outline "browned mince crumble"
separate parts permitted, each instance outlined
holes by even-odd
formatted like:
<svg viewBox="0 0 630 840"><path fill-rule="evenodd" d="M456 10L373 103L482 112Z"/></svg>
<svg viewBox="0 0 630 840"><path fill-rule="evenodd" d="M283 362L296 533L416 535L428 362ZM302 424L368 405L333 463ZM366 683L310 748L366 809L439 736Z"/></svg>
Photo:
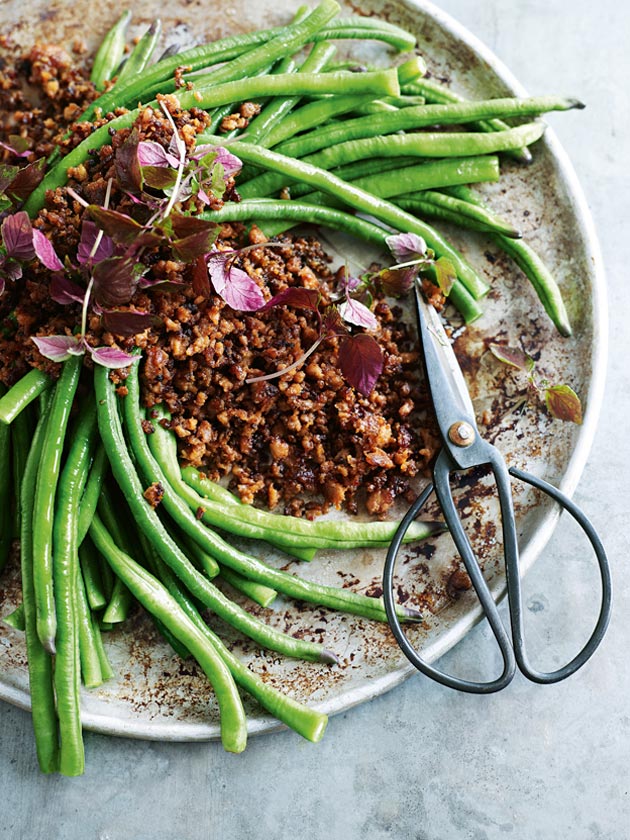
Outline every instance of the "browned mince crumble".
<svg viewBox="0 0 630 840"><path fill-rule="evenodd" d="M89 343L143 348L141 375L142 399L147 408L163 403L172 415L171 427L178 438L180 462L198 467L212 479L224 478L243 501L311 518L333 507L355 513L364 507L371 515L384 516L396 497L411 498L414 477L425 472L438 444L420 368L416 334L403 319L400 307L377 295L373 308L380 327L374 334L384 353L384 370L369 397L362 396L344 380L336 363L336 339L325 340L300 368L279 378L248 384L246 378L272 373L299 358L318 339L317 324L313 312L285 307L250 313L234 312L217 294L197 295L191 287L191 267L175 261L169 252L154 248L143 255L151 279L168 281L170 288L137 292L129 308L154 312L161 324L129 339L105 332L97 314L89 317ZM79 124L73 122L96 94L85 69L60 48L38 45L29 54L0 63L0 141L18 133L31 140L31 161L48 154L58 145L64 154L102 122ZM48 295L49 271L33 262L20 282L9 282L0 302L0 380L10 386L34 365L56 376L60 367L40 355L30 336L71 333L80 320L80 305L60 306ZM236 248L253 243L262 246L238 256L236 264L250 274L269 297L292 285L319 289L325 304L335 294L336 272L316 237L299 234L277 236L278 247L265 247L266 236L255 226L248 232L241 224L224 224L217 243L219 248ZM33 223L49 237L61 259L75 256L85 210L64 188L47 193L46 204ZM92 153L86 164L71 170L68 185L89 202L102 205L108 179L114 177L114 155L130 132L113 132L110 143ZM181 111L175 97L165 97L180 134L190 149L210 120L202 110ZM146 107L135 124L141 137L168 145L172 132L163 112ZM114 183L110 207L132 213L132 202ZM256 114L248 102L222 126L227 131ZM225 200L238 200L235 183L229 181ZM0 162L17 163L10 151L0 149ZM158 503L160 487L148 489L150 503ZM195 212L197 199L190 198L183 209ZM112 374L124 391L124 371Z"/></svg>

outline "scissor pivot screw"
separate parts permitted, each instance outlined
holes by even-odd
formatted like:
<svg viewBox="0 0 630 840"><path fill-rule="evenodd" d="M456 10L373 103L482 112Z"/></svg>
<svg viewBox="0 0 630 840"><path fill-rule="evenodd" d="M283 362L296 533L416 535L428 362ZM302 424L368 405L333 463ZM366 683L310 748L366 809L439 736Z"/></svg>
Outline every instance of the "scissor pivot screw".
<svg viewBox="0 0 630 840"><path fill-rule="evenodd" d="M475 436L474 429L469 423L460 421L452 424L448 431L448 435L451 442L458 446L463 447L469 446L474 442Z"/></svg>

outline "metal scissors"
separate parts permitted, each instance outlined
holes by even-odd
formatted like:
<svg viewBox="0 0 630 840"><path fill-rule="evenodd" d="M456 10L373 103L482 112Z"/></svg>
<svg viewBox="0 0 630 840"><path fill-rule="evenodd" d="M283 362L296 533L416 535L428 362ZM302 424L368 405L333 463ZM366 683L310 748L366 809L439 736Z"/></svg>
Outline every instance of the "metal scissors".
<svg viewBox="0 0 630 840"><path fill-rule="evenodd" d="M499 450L481 437L476 425L474 408L461 370L436 310L425 301L419 281L415 281L415 292L419 334L423 351L425 371L443 444L433 467L433 479L416 500L403 519L389 547L383 575L383 596L389 623L399 645L412 664L423 673L442 684L461 691L484 694L499 691L510 683L518 668L523 675L539 684L558 682L574 673L589 659L604 637L610 618L612 599L611 575L605 550L594 528L585 515L567 496L543 480L514 467L508 468ZM553 672L540 672L529 664L525 646L518 544L511 487L511 477L525 482L548 495L573 517L581 527L594 549L601 577L602 597L599 616L591 636L580 652L567 664ZM458 553L463 562L500 650L503 660L503 671L498 678L485 682L462 679L448 674L424 661L405 635L396 613L393 591L393 579L396 559L406 531L427 502L434 491ZM511 638L501 619L498 609L458 514L450 486L450 474L488 465L494 475L501 513L507 598L511 630Z"/></svg>

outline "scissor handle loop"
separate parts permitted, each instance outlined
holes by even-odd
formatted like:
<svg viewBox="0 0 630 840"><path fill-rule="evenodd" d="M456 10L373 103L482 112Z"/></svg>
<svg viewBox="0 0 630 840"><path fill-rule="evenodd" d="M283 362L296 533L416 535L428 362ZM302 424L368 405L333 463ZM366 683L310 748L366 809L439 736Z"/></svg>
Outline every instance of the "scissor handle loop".
<svg viewBox="0 0 630 840"><path fill-rule="evenodd" d="M508 469L510 475L540 490L549 496L571 515L586 535L596 555L601 580L602 596L598 619L591 635L586 643L571 661L555 671L548 672L538 671L530 666L526 652L524 635L522 603L519 574L513 575L507 584L513 642L519 670L530 680L543 684L558 682L566 678L583 666L593 654L601 642L606 632L610 619L612 607L612 582L609 562L603 545L592 524L581 509L562 492L542 479L513 467ZM511 565L510 559L506 554L506 567Z"/></svg>
<svg viewBox="0 0 630 840"><path fill-rule="evenodd" d="M488 694L501 690L511 682L517 666L523 675L532 681L542 684L558 682L573 674L588 661L603 639L610 620L612 605L612 584L609 562L602 543L593 526L581 509L562 492L542 479L513 467L508 469L500 453L488 443L489 462L496 480L502 519L506 580L512 638L510 643L493 598L457 513L450 489L449 476L454 464L444 449L438 457L434 470L434 482L426 487L410 508L400 524L388 549L383 573L383 599L390 627L405 656L422 673L447 687L470 693ZM598 619L589 640L569 663L552 672L537 671L529 663L525 646L518 545L510 483L510 476L529 484L548 495L572 516L585 533L595 552L601 577L602 599ZM503 659L503 672L497 679L487 682L465 680L446 673L426 662L408 640L397 617L393 593L393 579L396 560L407 531L430 497L434 489L459 554L463 561L500 649Z"/></svg>
<svg viewBox="0 0 630 840"><path fill-rule="evenodd" d="M513 649L499 615L496 605L456 511L450 490L448 478L452 468L452 462L445 449L441 451L434 469L434 484L429 484L415 501L401 522L387 552L383 577L383 599L390 626L398 643L408 660L422 673L443 685L466 693L487 694L502 690L512 681L516 670L516 663ZM393 592L393 578L396 559L404 537L412 522L427 502L434 489L456 546L467 570L500 649L503 661L503 670L499 677L488 682L468 680L448 674L426 662L410 643L396 614Z"/></svg>

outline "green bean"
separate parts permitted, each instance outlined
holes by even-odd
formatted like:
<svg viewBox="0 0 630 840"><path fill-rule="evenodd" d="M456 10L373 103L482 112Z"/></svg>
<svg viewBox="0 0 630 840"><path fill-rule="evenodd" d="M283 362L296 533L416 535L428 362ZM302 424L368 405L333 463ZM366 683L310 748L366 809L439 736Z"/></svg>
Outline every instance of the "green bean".
<svg viewBox="0 0 630 840"><path fill-rule="evenodd" d="M214 557L207 552L196 542L180 529L178 534L177 541L187 552L190 558L203 572L208 578L212 580L219 574L220 570L219 566Z"/></svg>
<svg viewBox="0 0 630 840"><path fill-rule="evenodd" d="M227 202L217 210L200 214L201 218L217 222L251 220L275 222L280 219L289 223L286 227L299 223L320 224L331 228L340 230L377 245L382 245L387 231L361 218L327 206L302 202L260 198L261 199L245 199L240 202ZM262 229L267 233L267 227L263 224Z"/></svg>
<svg viewBox="0 0 630 840"><path fill-rule="evenodd" d="M116 576L121 579L147 611L158 618L183 645L192 653L213 686L220 710L222 743L225 749L232 752L240 752L245 748L247 736L245 713L233 679L224 662L162 584L116 546L97 513L90 527L90 535L98 549L106 558Z"/></svg>
<svg viewBox="0 0 630 840"><path fill-rule="evenodd" d="M240 158L264 168L283 173L285 177L303 181L315 188L330 195L356 210L366 213L383 223L387 224L398 230L416 233L424 238L428 246L439 256L445 256L452 262L459 278L468 290L476 289L477 294L483 294L487 289L487 285L450 245L430 226L392 204L311 164L285 157L273 151L239 141L237 149Z"/></svg>
<svg viewBox="0 0 630 840"><path fill-rule="evenodd" d="M170 570L160 559L156 552L155 561L160 569L160 575L165 586L184 611L225 662L237 683L259 701L261 705L290 727L307 739L315 742L321 739L327 722L325 715L296 702L271 687L256 675L233 654L229 650L204 622L195 607ZM338 664L335 658L333 664Z"/></svg>
<svg viewBox="0 0 630 840"><path fill-rule="evenodd" d="M80 502L78 533L78 542L81 546L89 528L90 523L96 509L102 491L103 483L109 469L109 464L103 447L100 443L96 449L94 457L84 492Z"/></svg>
<svg viewBox="0 0 630 840"><path fill-rule="evenodd" d="M42 371L34 368L16 383L0 400L0 424L9 424L35 399L52 385L53 381L50 376Z"/></svg>
<svg viewBox="0 0 630 840"><path fill-rule="evenodd" d="M232 60L206 73L190 77L184 77L184 81L192 81L197 90L202 90L205 84L213 87L238 80L250 80L265 67L270 67L277 61L295 52L311 41L313 37L334 15L339 7L335 0L322 0L303 20L289 25L285 33L239 55ZM170 92L170 86L161 82L151 87L145 87L143 91L143 99L151 98L159 93ZM257 96L254 94L245 98L251 99ZM234 101L238 101L241 97L234 97Z"/></svg>
<svg viewBox="0 0 630 840"><path fill-rule="evenodd" d="M273 99L266 99L260 102L262 109L259 114L250 121L247 127L248 136L258 136L259 132L262 128L263 121L266 121L271 113L271 109L275 110L279 97ZM279 74L295 72L296 62L292 56L286 56L273 67L267 71ZM299 23L307 17L309 11L308 6L302 5L296 11L292 20L292 24ZM228 137L234 136L238 133L238 129L231 131ZM213 121L209 124L208 131L213 132ZM312 68L311 72L317 72L320 68ZM267 116L262 117L266 110Z"/></svg>
<svg viewBox="0 0 630 840"><path fill-rule="evenodd" d="M389 135L395 132L445 125L457 125L475 121L479 116L495 114L530 117L550 111L559 111L584 106L576 100L549 96L519 99L513 98L495 99L447 104L438 104L401 108L395 112L356 118L319 127L295 139L280 144L275 151L294 157L300 157L347 141ZM498 134L504 137L513 130L508 127ZM518 139L518 134L509 137ZM440 134L441 139L448 135Z"/></svg>
<svg viewBox="0 0 630 840"><path fill-rule="evenodd" d="M571 336L572 330L569 317L562 296L560 289L554 277L536 252L526 242L513 239L500 235L495 237L499 247L515 261L518 266L528 278L535 290L546 312L560 333L566 337Z"/></svg>
<svg viewBox="0 0 630 840"><path fill-rule="evenodd" d="M374 100L379 95L375 90L373 95L363 97L348 95L347 91L333 97L308 103L297 110L273 128L264 139L263 145L273 147L295 135L313 128L320 130L323 124L332 117L347 113ZM420 59L416 58L399 66L396 70L399 86L401 80L420 75L424 69ZM197 143L206 142L205 137L210 133L206 131L198 137Z"/></svg>
<svg viewBox="0 0 630 840"><path fill-rule="evenodd" d="M266 235L273 236L300 222L320 224L349 233L370 242L385 247L385 238L388 232L371 223L345 212L321 205L312 205L291 201L263 199L251 199L236 203L226 203L221 209L202 215L206 218L218 221L238 221L246 219L254 219L259 222L269 220L268 224L262 224L262 228ZM450 292L450 299L469 324L482 314L477 302L458 279Z"/></svg>
<svg viewBox="0 0 630 840"><path fill-rule="evenodd" d="M45 773L56 772L59 768L58 728L53 685L53 661L41 644L37 631L34 585L33 546L33 502L38 470L47 424L46 411L43 411L37 424L26 465L22 486L21 497L23 515L20 542L21 573L24 610L26 642L32 717L39 767Z"/></svg>
<svg viewBox="0 0 630 840"><path fill-rule="evenodd" d="M343 142L310 155L295 154L303 161L327 170L358 160L407 156L437 158L459 161L469 157L473 161L479 156L485 157L489 154L514 145L517 139L527 137L531 143L541 136L544 130L544 123L530 123L503 133L498 132L490 134L420 132L409 134L382 135ZM267 195L285 185L281 176L271 172L239 186L239 193L245 198ZM494 180L498 179L498 160L495 164ZM466 183L462 178L456 183Z"/></svg>
<svg viewBox="0 0 630 840"><path fill-rule="evenodd" d="M439 187L488 181L495 182L499 179L498 157L487 155L473 157L451 158L422 162L404 166L391 173L389 163L380 169L374 159L365 161L366 170L373 171L371 175L357 176L355 172L351 178L353 185L384 198L404 192L415 192ZM281 179L277 176L276 180L266 177L277 173L267 173L256 178L239 188L239 193L244 199L267 196L275 190ZM298 186L303 200L315 203L330 201L326 195L311 192L304 194L305 187ZM326 161L312 161L307 158L303 161L332 172L332 165L328 166ZM488 291L484 288L482 294Z"/></svg>
<svg viewBox="0 0 630 840"><path fill-rule="evenodd" d="M89 605L92 610L99 610L105 607L107 603L107 599L105 594L101 575L100 564L100 558L91 541L87 536L81 543L78 550L81 571L87 599Z"/></svg>
<svg viewBox="0 0 630 840"><path fill-rule="evenodd" d="M264 145L271 148L289 139L300 132L304 132L314 127L321 127L330 119L347 113L374 100L374 95L346 95L342 93L333 97L311 101L297 109L271 130L264 140ZM209 132L205 132L199 136L198 142L205 142L204 136Z"/></svg>
<svg viewBox="0 0 630 840"><path fill-rule="evenodd" d="M103 678L99 653L96 642L96 630L88 603L83 579L79 571L77 575L76 588L76 600L77 622L79 638L80 667L83 682L86 687L91 688L100 686L103 682Z"/></svg>
<svg viewBox="0 0 630 840"><path fill-rule="evenodd" d="M350 116L363 116L389 114L395 113L399 110L399 106L390 101L393 98L387 97L388 98L376 99L355 108L350 112Z"/></svg>
<svg viewBox="0 0 630 840"><path fill-rule="evenodd" d="M345 18L341 17L337 18L318 34L327 40L356 39L367 40L371 39L381 41L390 45L400 52L407 52L415 48L416 42L415 36L395 25L381 19L359 16Z"/></svg>
<svg viewBox="0 0 630 840"><path fill-rule="evenodd" d="M63 363L61 375L55 387L47 419L45 437L38 472L33 511L33 543L35 599L37 614L37 629L41 643L48 652L55 653L56 618L53 579L53 531L56 493L59 477L66 431L83 361L81 356L74 356Z"/></svg>
<svg viewBox="0 0 630 840"><path fill-rule="evenodd" d="M32 438L33 428L31 421L31 412L27 410L19 414L11 425L12 472L13 476L13 525L12 530L14 538L19 538L21 523L21 496L20 492L26 461ZM2 436L2 424L0 424L0 439Z"/></svg>
<svg viewBox="0 0 630 840"><path fill-rule="evenodd" d="M112 78L122 59L125 47L126 32L132 13L127 9L106 34L95 56L90 79L98 90L102 90L106 81Z"/></svg>
<svg viewBox="0 0 630 840"><path fill-rule="evenodd" d="M174 436L157 422L154 433L149 436L148 447L165 480L184 504L190 507L188 519L193 511L201 510L202 520L215 527L244 536L257 537L282 545L301 544L324 548L350 548L387 545L397 527L397 522L382 522L314 521L282 516L257 509L241 502L225 505L226 490L216 483L203 478L195 468L187 467L181 470L177 461ZM136 376L131 374L127 380L129 402L125 404L125 411L136 411L138 389ZM417 522L410 538L414 540L425 538L436 531L432 524ZM162 410L160 405L151 410L157 417L161 416ZM133 421L136 428L141 428L141 419L134 416ZM165 495L165 506L173 504ZM195 530L204 531L199 524Z"/></svg>
<svg viewBox="0 0 630 840"><path fill-rule="evenodd" d="M106 682L114 677L114 672L107 656L104 645L101 631L98 620L92 613L92 621L94 632L94 643L99 659L101 671L102 681ZM113 574L109 566L107 567L113 577Z"/></svg>
<svg viewBox="0 0 630 840"><path fill-rule="evenodd" d="M238 109L239 102L231 102L220 106L211 111L211 121L206 131L220 130L224 118L229 116ZM275 69L273 64L264 67L252 74L251 78L269 75ZM238 133L238 129L236 129L221 135L224 139L228 139L234 136ZM292 67L288 66L282 72L286 73L293 72ZM267 101L268 97L257 100L262 103ZM205 77L199 77L200 82L203 78L209 79ZM284 60L277 64L284 64Z"/></svg>
<svg viewBox="0 0 630 840"><path fill-rule="evenodd" d="M8 559L12 540L12 505L13 487L11 466L12 462L11 427L0 423L0 572L4 568ZM4 396L6 389L0 382L0 396Z"/></svg>
<svg viewBox="0 0 630 840"><path fill-rule="evenodd" d="M443 85L430 79L423 78L417 80L405 86L405 93L419 94L424 96L428 103L446 104L466 102L465 98ZM477 130L489 132L506 130L510 126L501 119L492 118L484 120L480 120L476 125ZM530 151L526 148L508 152L507 154L523 163L531 163L532 157Z"/></svg>
<svg viewBox="0 0 630 840"><path fill-rule="evenodd" d="M250 580L228 568L222 568L220 574L221 578L238 591L244 594L256 603L265 608L269 607L273 602L277 596L277 591L273 589Z"/></svg>
<svg viewBox="0 0 630 840"><path fill-rule="evenodd" d="M79 501L87 479L96 435L96 407L91 400L83 404L72 434L72 439L65 464L59 479L54 508L53 543L54 598L57 629L55 639L56 654L55 658L54 677L60 733L60 773L70 776L79 775L84 771L84 750L81 725L79 696L81 672L79 619L80 607L77 586L79 579L78 546L77 542ZM37 483L42 478L41 466Z"/></svg>
<svg viewBox="0 0 630 840"><path fill-rule="evenodd" d="M118 73L114 87L121 85L130 79L135 79L142 74L154 53L161 34L162 25L160 20L157 18L140 38Z"/></svg>
<svg viewBox="0 0 630 840"><path fill-rule="evenodd" d="M512 258L528 278L548 315L562 336L568 337L572 334L572 330L569 317L563 300L561 291L554 277L537 253L524 240L515 240L502 235L496 235L495 240L501 249ZM478 206L484 207L482 200L472 190L465 188L459 188L453 195Z"/></svg>
<svg viewBox="0 0 630 840"><path fill-rule="evenodd" d="M146 100L145 91L158 89L165 93L172 92L175 88L172 80L175 70L181 66L189 67L192 72L237 58L247 50L265 44L273 38L286 35L290 28L285 26L227 37L208 44L204 44L164 59L145 71L140 79L131 80L124 85L117 85L90 104L81 117L82 121L93 119L98 110L105 114L123 106L135 105L138 101ZM373 39L387 43L401 51L412 49L415 43L413 36L396 26L374 19L359 17L337 18L332 25L327 25L312 35L312 41L347 39Z"/></svg>
<svg viewBox="0 0 630 840"><path fill-rule="evenodd" d="M124 515L122 504L116 504L108 487L104 485L99 500L98 508L99 514L112 539L120 549L130 556L135 556L138 549L137 543L132 546L132 535L134 529L128 517ZM127 618L133 600L130 592L119 578L115 578L112 591L102 617L103 621L109 624L123 623Z"/></svg>
<svg viewBox="0 0 630 840"><path fill-rule="evenodd" d="M284 119L300 100L299 96L277 97L270 102L247 127L247 137L250 142L261 143L276 123ZM298 71L302 73L316 73L324 68L334 53L334 46L326 42L320 42L314 46Z"/></svg>
<svg viewBox="0 0 630 840"><path fill-rule="evenodd" d="M145 500L141 481L127 450L120 420L117 412L115 391L109 386L106 369L96 369L95 374L100 429L104 444L111 454L110 461L114 475L124 494L136 522L167 564L171 567L193 595L223 619L262 645L285 654L320 662L327 654L321 646L288 636L267 626L230 601L191 564L171 537L153 508ZM126 426L133 455L142 470L145 479L151 484L159 484L164 490L163 502L175 495L152 458L142 429L127 421ZM186 524L176 519L177 507L172 505L169 512L181 526ZM125 402L125 414L129 406Z"/></svg>
<svg viewBox="0 0 630 840"><path fill-rule="evenodd" d="M398 195L394 199L395 203L403 209L434 217L466 227L483 231L496 233L518 239L522 238L522 233L516 229L508 222L485 209L432 189L419 193Z"/></svg>
<svg viewBox="0 0 630 840"><path fill-rule="evenodd" d="M341 88L347 93L374 91L378 95L385 93L395 93L399 90L396 70L388 69L372 74L289 74L262 76L221 84L182 93L179 97L181 109L199 108L208 109L227 103L264 96L333 93ZM68 180L68 168L84 163L92 149L98 148L110 140L112 131L131 127L140 113L140 108L121 115L96 129L53 167L25 202L24 209L33 217L43 206L47 190L63 186ZM223 142L223 138L215 138L218 145Z"/></svg>
<svg viewBox="0 0 630 840"><path fill-rule="evenodd" d="M161 568L159 568L156 562L157 554L142 532L137 532L142 545L143 564L146 569L162 583L164 583L164 579L160 574ZM153 615L153 620L159 632L167 643L182 660L186 660L191 658L191 653L168 628L157 618Z"/></svg>
<svg viewBox="0 0 630 840"><path fill-rule="evenodd" d="M401 170L409 166L419 166L418 159L413 157L402 156L388 159L378 158L354 161L329 170L343 180L351 182L357 179L376 174L380 174L397 170L399 176ZM311 197L315 195L309 186L304 184L296 184L291 186L291 198L302 198L310 193ZM444 161L428 161L424 164L432 168L438 165L444 166L444 174L456 172L458 161Z"/></svg>
<svg viewBox="0 0 630 840"><path fill-rule="evenodd" d="M2 618L2 621L9 626L19 631L25 631L25 621L24 606L22 602L10 613Z"/></svg>
<svg viewBox="0 0 630 840"><path fill-rule="evenodd" d="M111 626L126 621L133 601L131 594L120 579L115 578L111 595L102 617L102 621Z"/></svg>

